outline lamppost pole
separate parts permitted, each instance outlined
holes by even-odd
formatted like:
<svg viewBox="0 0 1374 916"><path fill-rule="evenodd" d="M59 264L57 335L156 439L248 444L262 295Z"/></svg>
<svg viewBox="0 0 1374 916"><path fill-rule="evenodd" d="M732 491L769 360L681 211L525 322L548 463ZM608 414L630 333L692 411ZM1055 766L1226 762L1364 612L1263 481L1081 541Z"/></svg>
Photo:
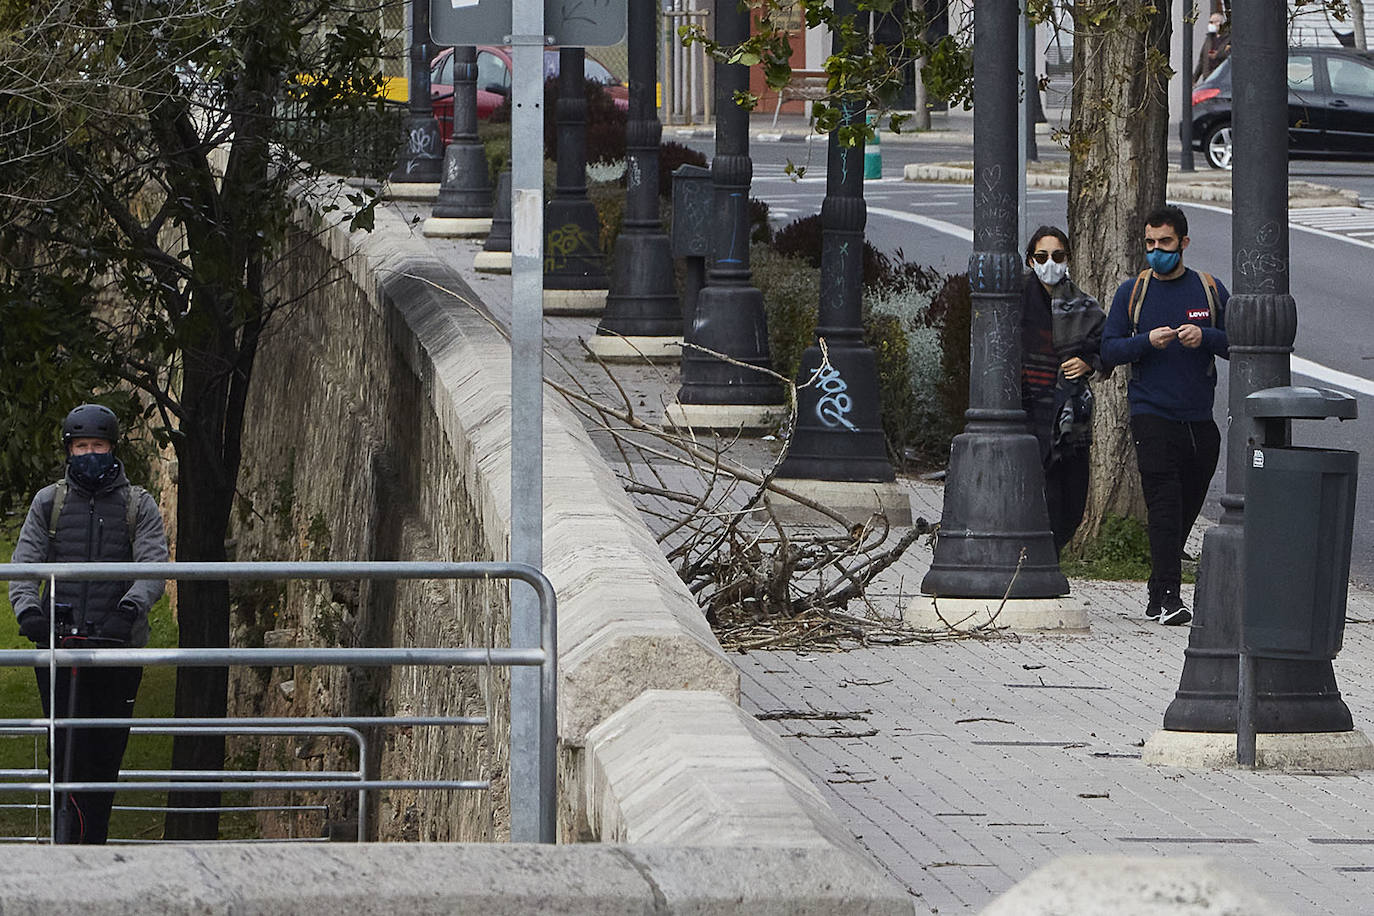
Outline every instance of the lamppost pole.
<svg viewBox="0 0 1374 916"><path fill-rule="evenodd" d="M1179 72L1181 80L1181 143L1180 170L1184 172L1194 171L1192 143L1192 82L1194 45L1193 44L1196 5L1193 0L1181 0L1181 68Z"/></svg>
<svg viewBox="0 0 1374 916"><path fill-rule="evenodd" d="M1179 688L1164 717L1164 732L1235 732L1241 616L1244 605L1243 556L1246 459L1249 453L1244 398L1255 391L1291 384L1290 356L1297 326L1296 303L1290 294L1287 147L1287 44L1284 6L1263 0L1236 0L1232 56L1235 150L1233 185L1247 190L1233 201L1233 293L1226 307L1225 324L1229 341L1229 388L1225 486L1221 523L1206 532L1194 604L1195 613ZM1348 732L1354 726L1349 710L1340 697L1330 661L1283 660L1257 659L1254 684L1258 700L1254 724L1260 733Z"/></svg>
<svg viewBox="0 0 1374 916"><path fill-rule="evenodd" d="M711 167L714 190L714 246L708 262L707 284L699 296L687 342L731 356L734 365L697 349L684 349L677 409L668 411L673 422L698 427L758 427L768 411L756 408L781 406L783 398L780 386L770 377L749 367L769 368L770 356L762 293L751 284L749 194L753 168L749 153L748 112L736 103L735 94L748 89L748 70L744 65L715 62L717 121L715 153ZM749 38L749 13L735 0L716 0L716 41L732 47Z"/></svg>
<svg viewBox="0 0 1374 916"><path fill-rule="evenodd" d="M627 15L627 38L629 58L629 115L626 127L626 201L623 228L615 243L614 266L604 313L590 346L602 358L670 355L675 359L681 353L682 311L674 282L674 271L670 240L662 228L659 206L659 149L662 133L656 102L657 39L658 4L631 0Z"/></svg>
<svg viewBox="0 0 1374 916"><path fill-rule="evenodd" d="M866 218L863 184L863 146L845 146L836 131L831 132L828 148L826 195L821 208L822 242L820 297L816 336L825 340L829 365L813 383L799 390L797 423L787 456L778 469L779 477L839 481L892 481L896 476L887 455L881 422L876 356L863 340L862 313L863 253ZM822 366L822 350L815 343L804 352L798 374L799 384L811 380ZM859 97L842 99L844 126L864 124L866 105ZM856 17L855 27L866 31L868 13L858 13L853 0L835 0L837 18ZM835 35L835 52L841 51L839 35Z"/></svg>
<svg viewBox="0 0 1374 916"><path fill-rule="evenodd" d="M1044 481L1036 438L1030 433L1020 399L1020 292L1024 270L1017 236L1018 87L1017 48L1019 27L1017 0L992 0L976 5L974 17L975 41L974 249L968 270L972 294L970 401L965 430L952 443L941 524L931 567L920 588L927 596L977 598L1041 598L1067 595L1069 585L1059 569L1043 497Z"/></svg>
<svg viewBox="0 0 1374 916"><path fill-rule="evenodd" d="M453 47L453 120L451 138L444 155L442 181L438 198L423 228L425 235L471 237L486 235L490 229L493 214L492 187L485 151L477 136L477 51L473 44Z"/></svg>
<svg viewBox="0 0 1374 916"><path fill-rule="evenodd" d="M438 123L433 114L433 105L430 93L430 69L429 3L424 0L414 0L411 4L411 33L408 116L405 125L405 140L396 165L389 179L392 184L430 184L440 182L443 151Z"/></svg>

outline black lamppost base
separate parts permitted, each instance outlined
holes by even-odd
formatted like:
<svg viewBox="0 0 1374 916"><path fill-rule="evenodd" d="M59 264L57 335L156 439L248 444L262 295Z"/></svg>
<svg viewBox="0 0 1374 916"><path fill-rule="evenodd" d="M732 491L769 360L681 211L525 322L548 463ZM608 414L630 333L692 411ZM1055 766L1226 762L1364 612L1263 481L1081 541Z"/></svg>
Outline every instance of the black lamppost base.
<svg viewBox="0 0 1374 916"><path fill-rule="evenodd" d="M771 369L762 292L750 285L709 285L699 293L695 318L687 343L729 356L737 365L692 347L684 348L681 373L683 382L678 393L678 402L685 404L720 405L778 405L784 403L782 388L772 375L748 368Z"/></svg>
<svg viewBox="0 0 1374 916"><path fill-rule="evenodd" d="M799 390L797 426L786 457L777 470L777 477L837 481L889 482L896 477L887 455L886 442L880 421L876 358L871 348L855 343L833 343L826 341L830 370ZM821 348L813 345L803 353L798 380L811 380L822 363Z"/></svg>
<svg viewBox="0 0 1374 916"><path fill-rule="evenodd" d="M436 184L440 182L443 171L443 148L438 121L432 116L412 116L405 123L406 142L399 154L397 164L388 179L391 184Z"/></svg>
<svg viewBox="0 0 1374 916"><path fill-rule="evenodd" d="M431 212L435 219L466 219L491 220L493 216L493 198L485 150L480 143L455 141L445 151L443 177L438 199Z"/></svg>
<svg viewBox="0 0 1374 916"><path fill-rule="evenodd" d="M920 587L924 595L970 598L991 597L1044 598L1068 595L1070 586L1059 568L1043 500L1024 498L1026 492L1041 484L1027 475L1027 469L1040 467L1039 441L1027 431L1024 413L1018 410L972 409L965 414L969 421L966 431L953 439L941 524L931 567Z"/></svg>
<svg viewBox="0 0 1374 916"><path fill-rule="evenodd" d="M1206 561L1201 567L1194 603L1198 613L1190 633L1179 687L1164 716L1164 729L1173 732L1236 732L1237 722L1240 627L1243 588L1236 588L1237 571L1244 569L1244 527L1233 509L1238 507L1234 495L1222 498L1228 510L1220 524L1208 530L1202 547ZM1337 732L1353 730L1353 719L1338 690L1331 661L1258 658L1256 666L1256 731L1267 734Z"/></svg>
<svg viewBox="0 0 1374 916"><path fill-rule="evenodd" d="M669 237L661 232L623 233L616 239L613 275L603 317L597 329L599 335L620 335L630 337L681 337L683 323L681 305L674 283L674 267Z"/></svg>
<svg viewBox="0 0 1374 916"><path fill-rule="evenodd" d="M545 265L543 283L545 289L572 290L606 290L610 284L605 269L605 257L600 248L600 221L595 205L585 196L581 198L553 199L547 203L545 213Z"/></svg>

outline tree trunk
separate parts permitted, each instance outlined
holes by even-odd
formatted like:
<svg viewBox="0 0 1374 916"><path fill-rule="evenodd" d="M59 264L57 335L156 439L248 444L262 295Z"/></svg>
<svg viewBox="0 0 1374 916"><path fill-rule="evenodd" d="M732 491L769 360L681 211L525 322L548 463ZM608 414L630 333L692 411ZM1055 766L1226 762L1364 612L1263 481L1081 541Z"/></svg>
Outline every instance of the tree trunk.
<svg viewBox="0 0 1374 916"><path fill-rule="evenodd" d="M1348 0L1354 33L1353 37L1355 49L1368 50L1365 23L1364 0Z"/></svg>
<svg viewBox="0 0 1374 916"><path fill-rule="evenodd" d="M1068 212L1068 227L1074 250L1073 269L1076 282L1108 308L1119 284L1143 267L1143 217L1165 201L1167 166L1166 137L1168 125L1167 80L1171 27L1169 5L1147 0L1090 0L1073 5L1075 20ZM1129 427L1126 391L1129 369L1121 366L1108 381L1098 383L1087 513L1074 543L1075 551L1097 536L1106 515L1143 518L1144 506Z"/></svg>

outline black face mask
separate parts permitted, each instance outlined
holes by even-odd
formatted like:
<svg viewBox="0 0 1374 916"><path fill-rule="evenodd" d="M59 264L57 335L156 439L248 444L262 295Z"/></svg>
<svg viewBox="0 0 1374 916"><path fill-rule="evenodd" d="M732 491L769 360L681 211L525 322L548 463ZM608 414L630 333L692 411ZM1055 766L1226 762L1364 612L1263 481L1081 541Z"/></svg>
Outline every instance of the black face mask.
<svg viewBox="0 0 1374 916"><path fill-rule="evenodd" d="M117 472L117 462L113 453L90 453L69 456L67 462L69 474L75 481L88 489L95 490L114 477Z"/></svg>

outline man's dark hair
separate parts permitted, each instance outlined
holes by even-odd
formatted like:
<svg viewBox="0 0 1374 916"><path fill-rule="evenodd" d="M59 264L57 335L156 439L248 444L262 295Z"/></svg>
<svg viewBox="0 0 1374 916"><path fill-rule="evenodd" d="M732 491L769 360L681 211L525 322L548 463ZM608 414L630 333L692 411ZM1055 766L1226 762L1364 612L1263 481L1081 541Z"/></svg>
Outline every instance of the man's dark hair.
<svg viewBox="0 0 1374 916"><path fill-rule="evenodd" d="M1156 228L1167 225L1172 228L1177 236L1181 239L1188 235L1188 224L1187 219L1182 210L1176 206L1166 205L1153 210L1145 219L1145 225Z"/></svg>

